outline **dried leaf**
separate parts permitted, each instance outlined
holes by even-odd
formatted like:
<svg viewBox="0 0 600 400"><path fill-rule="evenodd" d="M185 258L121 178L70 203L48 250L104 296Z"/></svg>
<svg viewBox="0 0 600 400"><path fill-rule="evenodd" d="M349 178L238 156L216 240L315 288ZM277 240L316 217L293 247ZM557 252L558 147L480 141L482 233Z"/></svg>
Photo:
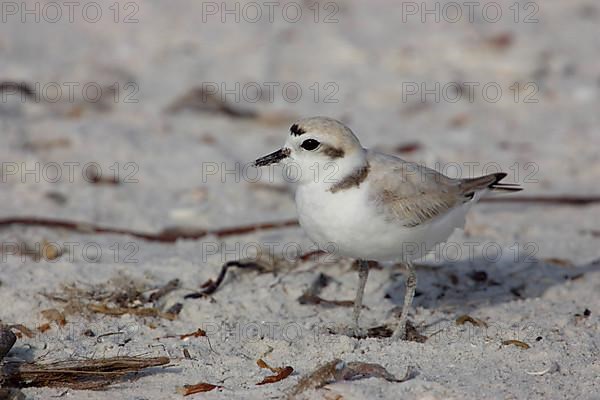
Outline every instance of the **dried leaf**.
<svg viewBox="0 0 600 400"><path fill-rule="evenodd" d="M526 343L518 340L506 340L501 342L504 345L514 345L523 349L529 349L530 347L531 346Z"/></svg>
<svg viewBox="0 0 600 400"><path fill-rule="evenodd" d="M222 386L202 382L194 385L185 385L177 390L184 396L192 395L193 394L211 391L217 388L221 390Z"/></svg>
<svg viewBox="0 0 600 400"><path fill-rule="evenodd" d="M67 322L65 317L64 314L56 309L49 309L41 311L42 316L49 322L55 322L60 326L65 326Z"/></svg>
<svg viewBox="0 0 600 400"><path fill-rule="evenodd" d="M22 337L18 335L20 334L25 335L26 337L31 338L35 336L34 332L25 326L21 324L12 324L14 325L9 325L8 328L12 328L18 330L19 334L17 334L17 337Z"/></svg>
<svg viewBox="0 0 600 400"><path fill-rule="evenodd" d="M543 259L544 262L557 266L565 268L569 268L574 267L574 263L569 260L565 259L550 257L552 258L547 258Z"/></svg>
<svg viewBox="0 0 600 400"><path fill-rule="evenodd" d="M290 375L291 375L294 370L291 366L287 366L282 368L278 368L279 371L274 375L269 376L265 377L262 381L256 384L257 385L261 385L275 383L280 381L286 378Z"/></svg>
<svg viewBox="0 0 600 400"><path fill-rule="evenodd" d="M263 369L268 369L272 371L273 372L278 372L276 369L268 365L264 360L260 359L258 359L257 362L256 362L259 367Z"/></svg>
<svg viewBox="0 0 600 400"><path fill-rule="evenodd" d="M184 340L185 339L193 337L204 337L206 336L206 332L203 330L199 328L194 332L180 335L180 339Z"/></svg>
<svg viewBox="0 0 600 400"><path fill-rule="evenodd" d="M422 145L418 142L410 142L408 143L400 144L394 149L396 153L405 154L416 152L422 148Z"/></svg>
<svg viewBox="0 0 600 400"><path fill-rule="evenodd" d="M265 377L262 381L255 385L260 385L274 383L278 382L284 379L290 375L294 370L291 366L279 367L272 367L267 364L264 360L258 358L257 365L263 369L267 369L276 374L276 375L269 376Z"/></svg>
<svg viewBox="0 0 600 400"><path fill-rule="evenodd" d="M456 325L463 325L467 322L471 323L472 325L480 327L487 328L488 326L486 322L480 319L474 318L468 315L461 315L455 321Z"/></svg>

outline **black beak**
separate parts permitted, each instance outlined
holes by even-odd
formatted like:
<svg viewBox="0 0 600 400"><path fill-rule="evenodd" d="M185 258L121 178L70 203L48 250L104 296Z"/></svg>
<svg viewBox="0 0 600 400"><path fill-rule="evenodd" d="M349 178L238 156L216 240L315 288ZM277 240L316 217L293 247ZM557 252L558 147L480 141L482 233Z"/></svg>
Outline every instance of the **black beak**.
<svg viewBox="0 0 600 400"><path fill-rule="evenodd" d="M255 161L254 164L255 166L260 167L269 165L277 163L289 156L291 150L284 148L276 151L270 154L260 158Z"/></svg>

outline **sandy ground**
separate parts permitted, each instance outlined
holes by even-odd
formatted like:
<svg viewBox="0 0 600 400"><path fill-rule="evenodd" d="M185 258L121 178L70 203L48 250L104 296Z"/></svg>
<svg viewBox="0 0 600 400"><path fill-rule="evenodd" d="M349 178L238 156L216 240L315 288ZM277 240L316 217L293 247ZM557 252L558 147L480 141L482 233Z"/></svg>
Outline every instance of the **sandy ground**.
<svg viewBox="0 0 600 400"><path fill-rule="evenodd" d="M279 147L293 118L318 114L339 118L349 124L365 144L456 175L475 175L501 168L531 196L597 196L600 173L600 57L600 8L593 0L522 2L516 15L513 2L496 2L503 15L496 23L488 2L480 2L470 23L467 8L456 22L446 2L437 3L439 22L431 15L423 23L419 1L416 10L392 1L323 3L314 6L309 2L276 3L271 22L262 2L259 21L245 3L238 3L238 16L224 14L219 2L152 1L120 3L118 16L109 3L99 2L103 16L95 23L93 11L80 2L70 23L66 6L57 23L48 22L56 15L39 2L39 21L4 8L0 28L0 79L26 82L43 95L38 99L6 88L0 106L2 178L0 218L50 218L153 233L172 227L215 229L296 218L292 189L277 168L255 183L255 172L246 163ZM314 368L335 358L380 364L398 378L411 367L415 376L402 384L378 378L336 382L305 393L305 398L348 399L482 399L595 399L600 394L600 253L598 249L600 206L487 203L472 208L465 231L454 233L448 244L418 264L419 287L410 319L428 341L422 343L373 338L361 340L328 333L327 328L349 322L351 307L299 304L298 299L322 272L332 279L319 295L328 300L352 300L358 278L350 260L315 259L293 262L294 255L313 249L301 228L293 227L159 243L121 234L85 232L19 224L1 226L0 317L3 324L22 324L35 331L34 337L21 337L7 358L45 361L136 355L170 357L171 364L98 392L45 387L23 389L27 398L144 399L179 398L178 387L203 382L223 386L195 398L280 398ZM51 322L48 330L39 333L47 309L65 310L65 304L47 297L72 283L83 289L105 284L114 290L129 281L145 290L144 297L177 277L181 286L152 304L163 312L178 302L184 306L175 320L130 315L114 316L66 312L66 326ZM401 269L391 267L373 270L367 285L362 325L367 328L392 323L405 291ZM270 247L277 261L277 272L233 271L213 296L197 299L183 299L218 274L222 264ZM228 89L227 107L202 110L189 98L191 88ZM280 382L256 386L269 373L255 365L260 357L273 366L293 366L294 373ZM54 242L64 253L59 258L37 260L27 249ZM464 313L485 322L487 326L457 325L454 321ZM209 336L182 340L178 336L202 328ZM529 345L528 350L502 342L516 339ZM255 102L251 89L261 87L263 97ZM100 169L100 183L84 179ZM293 23L295 6L302 10L302 20ZM102 88L103 98L94 102L96 88ZM433 93L422 98L422 84Z"/></svg>

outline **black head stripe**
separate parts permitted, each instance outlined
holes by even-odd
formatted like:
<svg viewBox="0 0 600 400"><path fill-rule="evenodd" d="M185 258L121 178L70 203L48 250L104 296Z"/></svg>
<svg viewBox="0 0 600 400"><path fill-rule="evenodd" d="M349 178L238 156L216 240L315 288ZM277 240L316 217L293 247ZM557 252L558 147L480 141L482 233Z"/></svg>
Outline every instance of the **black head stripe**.
<svg viewBox="0 0 600 400"><path fill-rule="evenodd" d="M296 124L293 124L290 129L291 134L295 136L299 136L307 132Z"/></svg>

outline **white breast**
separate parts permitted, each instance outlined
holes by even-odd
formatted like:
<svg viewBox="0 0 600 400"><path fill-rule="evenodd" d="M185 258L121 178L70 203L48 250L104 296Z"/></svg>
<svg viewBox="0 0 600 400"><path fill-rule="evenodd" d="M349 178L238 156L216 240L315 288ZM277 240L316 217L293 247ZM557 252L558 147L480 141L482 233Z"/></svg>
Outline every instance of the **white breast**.
<svg viewBox="0 0 600 400"><path fill-rule="evenodd" d="M423 256L437 244L444 242L456 228L463 228L465 219L465 215L471 203L466 204L453 210L442 216L420 226L408 228L397 222L389 222L372 207L367 198L367 181L358 188L353 188L332 193L328 191L329 186L319 183L312 183L299 186L296 193L296 202L300 223L310 238L322 249L342 256L380 261L398 261L404 259L412 260Z"/></svg>

